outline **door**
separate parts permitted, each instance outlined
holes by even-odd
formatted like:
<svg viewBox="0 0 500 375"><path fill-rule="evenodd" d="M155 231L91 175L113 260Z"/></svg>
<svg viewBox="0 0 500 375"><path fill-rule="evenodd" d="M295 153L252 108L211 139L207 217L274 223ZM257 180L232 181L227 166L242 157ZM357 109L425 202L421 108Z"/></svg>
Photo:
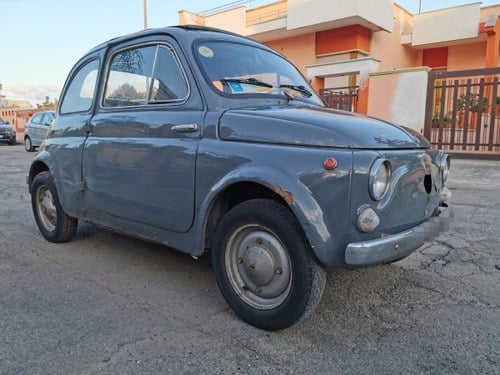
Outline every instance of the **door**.
<svg viewBox="0 0 500 375"><path fill-rule="evenodd" d="M40 144L39 136L40 132L41 122L42 124L43 113L38 113L34 115L33 116L30 122L28 135L30 136L33 145L35 146L39 146Z"/></svg>
<svg viewBox="0 0 500 375"><path fill-rule="evenodd" d="M73 69L63 91L61 103L58 109L58 116L53 122L50 136L45 142L45 149L51 156L52 165L51 170L54 175L60 200L64 209L67 213L77 217L82 217L84 213L81 190L82 180L82 157L83 147L87 133L86 129L91 119L92 109L100 65L99 51L86 58Z"/></svg>
<svg viewBox="0 0 500 375"><path fill-rule="evenodd" d="M190 89L186 74L174 49L167 43L150 43L118 49L111 54L101 107L92 120L89 135L85 145L84 162L85 195L88 207L96 214L106 214L138 223L184 233L191 227L194 211L195 162L203 114L201 108L191 104L196 96Z"/></svg>
<svg viewBox="0 0 500 375"><path fill-rule="evenodd" d="M41 144L41 142L45 139L47 131L53 119L53 114L49 112L45 112L47 113L44 113L40 124L37 124L37 133L36 131L37 144Z"/></svg>

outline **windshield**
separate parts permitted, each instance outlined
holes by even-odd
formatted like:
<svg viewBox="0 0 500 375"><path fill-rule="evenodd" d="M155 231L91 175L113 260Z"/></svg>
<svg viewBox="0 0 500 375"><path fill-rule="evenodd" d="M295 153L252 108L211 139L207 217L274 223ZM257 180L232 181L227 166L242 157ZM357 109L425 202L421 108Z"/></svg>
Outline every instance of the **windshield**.
<svg viewBox="0 0 500 375"><path fill-rule="evenodd" d="M0 117L0 125L8 124L7 123L7 122L3 120L4 119Z"/></svg>
<svg viewBox="0 0 500 375"><path fill-rule="evenodd" d="M223 93L231 95L259 94L284 96L289 99L304 101L314 104L323 106L323 103L304 78L292 64L277 54L268 51L254 46L230 42L216 41L208 41L197 44L195 51L202 70L216 89Z"/></svg>

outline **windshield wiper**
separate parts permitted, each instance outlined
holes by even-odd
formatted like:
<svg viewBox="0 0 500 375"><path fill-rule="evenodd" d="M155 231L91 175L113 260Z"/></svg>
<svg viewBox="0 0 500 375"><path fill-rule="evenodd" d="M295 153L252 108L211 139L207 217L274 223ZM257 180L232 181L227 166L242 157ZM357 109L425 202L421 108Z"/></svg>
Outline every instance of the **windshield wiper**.
<svg viewBox="0 0 500 375"><path fill-rule="evenodd" d="M274 86L273 85L255 78L251 77L252 78L223 78L218 81L223 83L228 82L233 82L253 85L257 86L266 87L272 89L278 90L277 94L283 95L289 100L294 100L294 97L287 92L280 89L283 87L293 89L300 92L307 97L313 96L310 92L302 86L286 85L281 85L279 88Z"/></svg>
<svg viewBox="0 0 500 375"><path fill-rule="evenodd" d="M223 82L231 82L247 84L264 87L273 88L274 86L270 84L255 78L223 78L218 81Z"/></svg>
<svg viewBox="0 0 500 375"><path fill-rule="evenodd" d="M312 93L303 86L301 85L295 85L284 84L280 85L280 88L288 88L299 92L304 95L304 96L309 98L310 97L312 96Z"/></svg>

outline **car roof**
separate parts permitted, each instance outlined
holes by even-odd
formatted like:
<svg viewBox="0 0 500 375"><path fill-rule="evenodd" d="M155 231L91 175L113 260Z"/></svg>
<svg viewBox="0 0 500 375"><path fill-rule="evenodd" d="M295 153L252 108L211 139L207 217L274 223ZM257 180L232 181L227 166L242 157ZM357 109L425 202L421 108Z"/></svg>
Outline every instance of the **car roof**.
<svg viewBox="0 0 500 375"><path fill-rule="evenodd" d="M45 111L40 111L33 113L32 117L38 114L42 114L49 113L53 115L55 115L55 111L53 110L43 110Z"/></svg>
<svg viewBox="0 0 500 375"><path fill-rule="evenodd" d="M53 110L42 110L44 111L39 111L33 114L45 113L49 113L53 114L56 112Z"/></svg>
<svg viewBox="0 0 500 375"><path fill-rule="evenodd" d="M204 37L218 39L234 40L244 41L252 44L259 45L260 44L250 39L235 33L220 29L210 27L194 25L179 25L175 26L172 26L160 28L152 28L114 38L100 44L89 51L86 55L90 54L104 48L130 40L141 37L145 37L151 35L157 35L166 34L170 35L176 39L181 43L185 42L190 43L195 39Z"/></svg>

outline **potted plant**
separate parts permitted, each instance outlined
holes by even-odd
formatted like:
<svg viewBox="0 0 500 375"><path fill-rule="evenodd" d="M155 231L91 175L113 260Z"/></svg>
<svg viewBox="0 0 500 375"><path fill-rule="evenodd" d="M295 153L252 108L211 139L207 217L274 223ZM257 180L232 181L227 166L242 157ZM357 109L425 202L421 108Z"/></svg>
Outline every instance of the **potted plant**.
<svg viewBox="0 0 500 375"><path fill-rule="evenodd" d="M475 129L479 121L477 113L481 110L482 115L486 113L488 106L488 99L485 97L482 98L482 102L480 104L479 94L475 93L470 93L469 95L465 94L461 94L457 101L457 108L459 112L459 128L463 128L465 123L465 113L468 107L469 112L469 116L468 129Z"/></svg>
<svg viewBox="0 0 500 375"><path fill-rule="evenodd" d="M440 122L440 114L439 112L435 112L432 118L432 128L439 128ZM442 122L443 120L443 128L447 128L451 127L452 117L447 114L446 113L443 117Z"/></svg>

